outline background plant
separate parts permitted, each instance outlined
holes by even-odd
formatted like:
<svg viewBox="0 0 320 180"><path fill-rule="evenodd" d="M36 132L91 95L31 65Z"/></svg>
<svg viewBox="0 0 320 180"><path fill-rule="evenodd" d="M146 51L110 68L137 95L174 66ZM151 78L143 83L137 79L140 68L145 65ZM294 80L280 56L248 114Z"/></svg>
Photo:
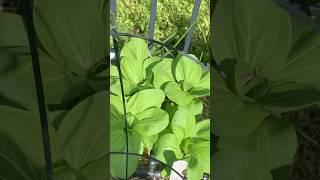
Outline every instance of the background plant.
<svg viewBox="0 0 320 180"><path fill-rule="evenodd" d="M87 0L73 1L34 0L34 19L37 35L39 56L47 108L54 170L54 179L60 180L85 179L107 179L105 173L107 157L107 148L105 132L107 132L105 124L107 112L102 110L107 104L107 85L108 79L105 55L105 26L103 18L105 0L92 2ZM0 139L7 143L0 145L0 166L5 169L0 171L0 176L5 179L36 180L46 179L44 155L42 143L40 123L38 111L28 39L22 16L12 13L0 12L0 60L0 112L1 118ZM83 10L90 14L83 14Z"/></svg>
<svg viewBox="0 0 320 180"><path fill-rule="evenodd" d="M217 66L213 70L215 93L212 100L215 108L215 119L214 134L219 137L214 163L220 165L215 167L214 174L216 179L225 178L241 180L242 179L290 179L292 166L297 148L297 139L296 132L301 133L294 125L296 121L295 117L287 115L319 104L319 83L316 77L319 70L319 33L313 31L312 28L299 22L287 12L268 0L261 1L249 0L237 1L218 1L213 17L214 23L221 24L214 29L215 37L212 42L215 62ZM233 170L231 174L229 169Z"/></svg>
<svg viewBox="0 0 320 180"><path fill-rule="evenodd" d="M165 41L173 46L177 44L178 49L183 49L183 41L181 41L190 26L190 20L194 4L193 0L180 1L168 0L159 0L157 8L157 16L155 30L155 40ZM121 32L127 32L135 34L142 34L146 36L148 32L151 5L151 1L132 0L128 1L124 0L118 0L117 24L117 29ZM203 0L201 3L200 10L197 23L195 25L195 29L192 48L189 50L198 57L202 62L208 62L208 57L209 25L210 21L209 10L209 0Z"/></svg>

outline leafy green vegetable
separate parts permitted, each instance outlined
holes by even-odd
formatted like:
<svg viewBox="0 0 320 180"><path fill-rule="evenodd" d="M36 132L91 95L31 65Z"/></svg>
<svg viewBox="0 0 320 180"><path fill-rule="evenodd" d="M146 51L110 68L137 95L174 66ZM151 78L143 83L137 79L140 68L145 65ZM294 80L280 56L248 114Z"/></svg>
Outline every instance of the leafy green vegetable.
<svg viewBox="0 0 320 180"><path fill-rule="evenodd" d="M111 150L124 153L126 149L125 126L125 116L128 124L128 152L141 154L144 149L150 150L154 150L158 159L171 164L176 160L181 159L185 159L190 163L187 170L189 179L200 179L204 172L209 172L210 136L209 138L210 124L209 120L204 120L196 123L195 115L202 114L203 108L202 97L209 95L210 83L210 72L202 69L200 65L186 56L179 56L174 59L151 56L144 41L132 37L129 42L125 44L121 52L121 61L120 65L123 79L123 84L125 95L126 110L127 114L124 115L119 78L119 73L117 67L112 64L110 73L112 78L111 87ZM113 154L111 158L111 176L125 178L125 166L126 160L124 154ZM135 171L139 158L135 157L129 155L129 173L130 175Z"/></svg>
<svg viewBox="0 0 320 180"><path fill-rule="evenodd" d="M174 115L171 124L172 132L164 135L160 137L158 144L156 146L156 156L158 159L168 163L172 163L175 159L183 159L187 160L189 164L187 170L187 178L198 179L202 178L203 172L210 173L210 125L209 120L204 120L198 123L197 124L193 114L187 111L183 110L177 110ZM173 152L175 157L168 156L169 151Z"/></svg>
<svg viewBox="0 0 320 180"><path fill-rule="evenodd" d="M146 89L148 90L143 90L137 93L128 100L127 101L128 106L126 117L123 113L122 101L120 97L111 95L111 151L116 152L124 152L126 147L125 130L125 120L127 120L128 126L129 142L129 147L128 151L136 153L141 154L143 150L143 145L150 149L152 148L154 142L153 138L160 132L167 127L169 120L168 114L164 111L159 108L164 99L164 95L162 91L155 89ZM117 167L115 168L111 168L111 173L116 177L124 177L125 161L125 155L119 155L111 158L111 167ZM130 157L130 162L129 160L130 168L129 173L132 174L136 167L138 162L139 158L135 157ZM151 101L145 101L151 96L156 97Z"/></svg>
<svg viewBox="0 0 320 180"><path fill-rule="evenodd" d="M300 24L287 12L279 7L271 1L265 0L246 0L240 1L234 0L218 1L213 17L213 21L221 26L214 28L214 37L212 50L216 66L213 72L216 93L212 97L215 118L214 135L219 138L218 151L215 155L215 179L270 179L284 177L288 179L289 173L284 167L291 165L297 148L297 141L295 129L291 122L284 118L284 113L289 113L320 104L319 95L320 91L317 73L320 69L318 65L318 55L320 51L319 40L319 33L312 31L310 27Z"/></svg>

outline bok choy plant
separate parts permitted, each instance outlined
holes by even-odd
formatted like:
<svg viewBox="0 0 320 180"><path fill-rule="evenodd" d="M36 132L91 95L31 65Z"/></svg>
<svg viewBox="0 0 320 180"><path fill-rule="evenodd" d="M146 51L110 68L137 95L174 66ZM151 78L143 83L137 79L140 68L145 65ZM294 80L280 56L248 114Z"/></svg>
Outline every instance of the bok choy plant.
<svg viewBox="0 0 320 180"><path fill-rule="evenodd" d="M290 171L280 170L280 173L273 173L283 167L292 165L297 148L297 138L293 119L287 119L283 114L318 105L320 101L320 86L318 78L320 67L320 34L313 31L311 27L301 24L287 12L269 0L227 0L218 2L212 19L215 25L212 52L217 65L213 72L215 93L212 100L215 120L214 134L219 138L214 160L215 168L214 173L215 179L243 180L252 179L261 179L265 180L280 179L279 174L283 175L281 179L289 179Z"/></svg>
<svg viewBox="0 0 320 180"><path fill-rule="evenodd" d="M187 177L191 179L201 179L204 173L209 173L210 165L209 161L210 157L210 121L199 119L196 115L202 114L203 108L203 103L201 97L209 96L210 92L210 70L202 69L201 65L191 59L192 55L179 55L175 58L166 58L151 56L145 41L137 38L131 38L123 47L120 54L121 58L120 63L122 74L127 112L125 119L121 97L121 89L120 85L119 74L115 65L111 65L111 77L110 81L111 87L111 151L116 152L125 152L126 145L124 120L127 118L129 142L128 152L142 154L145 148L149 151L154 150L156 158L170 165L176 160L183 159L188 161L189 165L187 169ZM125 155L111 155L111 174L115 177L125 178L126 159ZM138 165L139 157L128 157L129 174L132 175ZM168 172L164 168L163 175ZM174 156L166 156L170 154Z"/></svg>

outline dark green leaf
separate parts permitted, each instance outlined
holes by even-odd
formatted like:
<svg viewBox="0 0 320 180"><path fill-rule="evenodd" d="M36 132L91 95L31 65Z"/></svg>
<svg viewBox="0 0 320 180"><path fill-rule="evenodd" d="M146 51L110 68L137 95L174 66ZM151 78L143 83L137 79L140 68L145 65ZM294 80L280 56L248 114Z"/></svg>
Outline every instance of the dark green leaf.
<svg viewBox="0 0 320 180"><path fill-rule="evenodd" d="M67 160L71 167L77 169L81 167L90 161L101 157L107 153L107 143L106 137L103 133L107 131L105 124L105 121L107 117L107 111L101 110L107 108L107 96L106 92L101 92L85 99L75 106L65 117L61 123L58 132L59 138L62 143L62 155L65 160Z"/></svg>
<svg viewBox="0 0 320 180"><path fill-rule="evenodd" d="M41 43L46 50L60 65L74 73L81 75L86 75L86 74L92 66L105 57L105 46L106 42L105 35L105 28L103 14L104 0L91 1L89 0L72 0L68 1L60 0L35 0L34 5L34 15L35 27Z"/></svg>

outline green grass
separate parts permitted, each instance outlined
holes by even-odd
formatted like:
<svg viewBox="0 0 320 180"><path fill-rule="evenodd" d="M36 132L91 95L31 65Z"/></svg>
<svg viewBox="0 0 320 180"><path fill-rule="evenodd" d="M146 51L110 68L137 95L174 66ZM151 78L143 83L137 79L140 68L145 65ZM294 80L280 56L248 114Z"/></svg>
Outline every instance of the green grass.
<svg viewBox="0 0 320 180"><path fill-rule="evenodd" d="M183 50L184 39L190 27L190 20L192 13L194 4L194 0L186 0L182 1L170 0L158 0L157 15L154 39L164 42ZM150 12L151 6L151 1L139 0L118 0L117 25L118 31L125 32L147 36L149 27ZM195 25L195 30L191 48L190 49L190 53L194 54L203 62L208 62L209 55L208 42L210 24L209 7L209 0L202 0L197 23Z"/></svg>

